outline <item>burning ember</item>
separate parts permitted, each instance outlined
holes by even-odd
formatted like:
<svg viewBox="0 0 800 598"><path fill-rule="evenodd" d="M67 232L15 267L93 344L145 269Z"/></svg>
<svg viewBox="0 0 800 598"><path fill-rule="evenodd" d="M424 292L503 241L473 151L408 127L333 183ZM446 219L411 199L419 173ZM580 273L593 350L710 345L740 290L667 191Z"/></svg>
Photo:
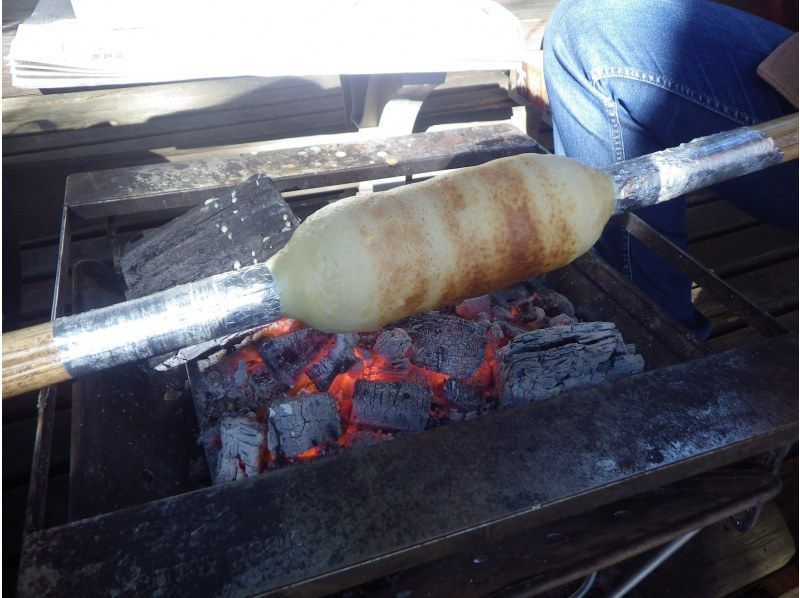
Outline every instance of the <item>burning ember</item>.
<svg viewBox="0 0 800 598"><path fill-rule="evenodd" d="M439 425L470 419L493 409L523 403L602 380L641 371L644 364L631 345L625 345L612 323L578 324L572 304L565 298L532 279L487 296L470 299L456 306L422 314L369 333L328 335L287 318L268 325L230 352L220 354L203 370L204 419L208 426L202 440L217 462L213 469L215 482L229 481L352 448L371 445ZM547 372L570 364L557 378ZM535 379L525 372L537 372Z"/></svg>

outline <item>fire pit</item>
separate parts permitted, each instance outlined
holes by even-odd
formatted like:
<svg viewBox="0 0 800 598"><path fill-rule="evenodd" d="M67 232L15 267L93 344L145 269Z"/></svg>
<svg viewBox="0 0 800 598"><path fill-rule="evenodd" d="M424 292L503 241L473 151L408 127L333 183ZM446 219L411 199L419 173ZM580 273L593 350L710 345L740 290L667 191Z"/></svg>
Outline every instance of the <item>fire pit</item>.
<svg viewBox="0 0 800 598"><path fill-rule="evenodd" d="M237 346L188 365L200 426L201 436L214 483L222 483L333 454L349 448L368 446L410 433L470 419L499 408L526 404L568 391L593 386L642 371L645 363L632 344L627 346L612 322L578 323L570 300L533 279L486 296L470 299L454 307L425 313L369 333L328 335L286 318L254 333Z"/></svg>
<svg viewBox="0 0 800 598"><path fill-rule="evenodd" d="M780 488L772 475L750 466L733 471L717 469L795 441L797 433L797 341L781 336L721 354L706 356L679 326L590 252L559 272L361 335L327 335L286 320L184 355L168 356L158 364L188 362L191 390L183 387L183 370L154 371L149 364L135 364L81 379L74 385L69 524L34 531L26 536L20 575L21 594L93 594L99 592L237 594L272 593L325 594L371 582L384 591L492 592L516 582L532 593L551 588L769 499ZM292 198L291 191L456 167L522 151L540 151L529 138L496 127L484 133L472 129L306 152L291 150L185 166L159 165L71 177L67 192L60 272L64 277L74 219L109 219L110 252L118 263L127 236L125 218L156 220L225 193L257 171L268 172L300 218L328 199ZM75 266L76 311L121 299L120 279L110 265L88 263ZM479 553L493 563L515 563L488 576L453 573ZM605 541L588 554L577 530L590 529ZM45 447L53 398L45 392L41 414ZM623 538L613 513L632 512ZM37 492L31 503L32 521L41 511L45 493ZM35 470L47 472L47 451L36 453ZM577 539L554 547L553 534ZM66 304L62 277L57 306Z"/></svg>

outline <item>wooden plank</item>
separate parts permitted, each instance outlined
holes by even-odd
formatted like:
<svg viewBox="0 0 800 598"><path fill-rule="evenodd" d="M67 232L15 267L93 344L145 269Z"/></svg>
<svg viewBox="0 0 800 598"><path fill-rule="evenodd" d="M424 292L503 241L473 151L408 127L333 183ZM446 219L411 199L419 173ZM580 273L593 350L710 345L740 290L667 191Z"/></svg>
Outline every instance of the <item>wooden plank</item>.
<svg viewBox="0 0 800 598"><path fill-rule="evenodd" d="M183 150L259 141L311 130L345 130L344 104L340 94L329 93L323 96L290 102L271 112L240 110L245 117L240 122L228 113L188 114L174 130L170 128L169 121L156 121L128 127L104 127L93 130L68 131L38 136L25 136L9 140L10 148L4 142L4 164L9 167L63 160L75 161L98 157L107 158L111 155L156 150L163 150L166 155L175 154ZM39 139L42 144L53 141L53 146L34 147Z"/></svg>
<svg viewBox="0 0 800 598"><path fill-rule="evenodd" d="M797 308L798 302L798 259L795 257L784 261L726 279L726 283L741 293L750 301L772 314L784 313L791 308ZM713 319L722 316L730 315L728 309L716 299L698 286L692 292L692 301L696 308L707 317Z"/></svg>
<svg viewBox="0 0 800 598"><path fill-rule="evenodd" d="M717 274L724 277L733 275L796 256L798 251L797 236L788 231L769 225L763 224L720 237L708 239L688 246L687 251L690 255Z"/></svg>
<svg viewBox="0 0 800 598"><path fill-rule="evenodd" d="M743 327L722 335L708 339L704 345L714 352L722 352L763 338L753 327ZM790 330L796 337L798 332L798 311L794 311L776 317L776 319Z"/></svg>
<svg viewBox="0 0 800 598"><path fill-rule="evenodd" d="M143 123L150 119L163 118L186 112L233 110L241 108L267 107L272 104L299 99L308 94L318 95L325 92L334 92L340 89L340 78L331 76L317 77L284 77L280 78L244 77L183 82L66 92L33 97L10 98L3 103L3 136L38 132L35 127L25 128L25 123L39 123L39 130L53 131L101 126L117 126Z"/></svg>
<svg viewBox="0 0 800 598"><path fill-rule="evenodd" d="M31 154L3 159L3 197L14 197L18 233L21 241L54 235L58 232L67 176L79 172L97 171L105 169L146 165L177 159L205 159L250 153L259 149L264 141L241 143L244 139L258 137L262 139L288 137L311 134L334 133L350 129L344 124L343 112L337 111L319 115L293 117L276 121L270 121L257 125L243 124L226 131L220 129L163 135L149 138L126 140L103 144ZM267 129L255 136L254 130L263 125ZM231 143L222 147L219 143ZM41 175L47 171L47 178Z"/></svg>
<svg viewBox="0 0 800 598"><path fill-rule="evenodd" d="M719 199L707 203L691 206L687 209L686 222L686 229L690 244L721 235L757 225L758 221L736 208L726 201Z"/></svg>
<svg viewBox="0 0 800 598"><path fill-rule="evenodd" d="M311 124L321 115L329 113L340 114L340 122L344 122L344 107L341 92L338 88L320 91L315 88L298 92L299 97L289 94L284 98L264 106L229 106L221 105L212 110L199 110L191 109L166 115L155 116L141 122L122 124L112 121L92 126L33 134L5 136L3 151L5 159L31 153L50 152L50 156L56 155L55 150L138 139L150 147L171 147L171 145L152 145L152 139L158 139L170 133L175 135L174 147L191 146L195 137L205 138L208 131L216 128L217 144L221 145L230 142L254 141L281 129L282 121L300 116L308 116ZM251 133L246 136L236 133L236 126L250 125ZM24 131L26 123L20 123L15 127ZM134 144L131 149L141 149ZM92 154L86 149L86 155Z"/></svg>
<svg viewBox="0 0 800 598"><path fill-rule="evenodd" d="M753 529L746 533L741 533L728 524L720 523L705 529L649 576L628 595L632 598L660 595L667 589L673 596L727 596L763 577L779 569L791 559L795 552L793 539L779 510L773 501L768 501Z"/></svg>

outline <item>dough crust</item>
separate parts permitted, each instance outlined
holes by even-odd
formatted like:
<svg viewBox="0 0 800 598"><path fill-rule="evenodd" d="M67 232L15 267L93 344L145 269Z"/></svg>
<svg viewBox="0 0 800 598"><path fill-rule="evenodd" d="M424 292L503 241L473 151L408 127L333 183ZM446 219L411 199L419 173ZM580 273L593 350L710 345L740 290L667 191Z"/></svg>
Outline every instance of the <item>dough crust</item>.
<svg viewBox="0 0 800 598"><path fill-rule="evenodd" d="M551 155L523 154L444 174L427 181L369 195L347 198L320 209L299 226L287 245L269 261L284 313L328 333L373 330L398 319L493 291L525 278L564 266L585 252L596 242L611 214L614 203L612 183L605 174L571 159Z"/></svg>

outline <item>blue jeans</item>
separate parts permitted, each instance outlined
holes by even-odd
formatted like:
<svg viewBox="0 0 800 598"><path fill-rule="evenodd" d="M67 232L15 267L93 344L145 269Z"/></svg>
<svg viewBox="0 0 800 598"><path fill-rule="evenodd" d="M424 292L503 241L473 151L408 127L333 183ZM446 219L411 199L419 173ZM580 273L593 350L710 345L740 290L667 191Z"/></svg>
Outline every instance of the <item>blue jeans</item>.
<svg viewBox="0 0 800 598"><path fill-rule="evenodd" d="M562 0L553 12L544 39L544 73L552 112L556 152L598 167L677 145L704 135L776 118L797 110L756 75L757 65L790 35L790 31L758 17L715 3L702 0ZM616 224L610 222L596 247L603 258L688 327L697 330L704 324L691 305L690 281ZM796 229L798 217L797 160L749 176L723 183L713 188L720 196L764 222ZM686 247L685 202L682 198L636 212L651 226L681 247Z"/></svg>

